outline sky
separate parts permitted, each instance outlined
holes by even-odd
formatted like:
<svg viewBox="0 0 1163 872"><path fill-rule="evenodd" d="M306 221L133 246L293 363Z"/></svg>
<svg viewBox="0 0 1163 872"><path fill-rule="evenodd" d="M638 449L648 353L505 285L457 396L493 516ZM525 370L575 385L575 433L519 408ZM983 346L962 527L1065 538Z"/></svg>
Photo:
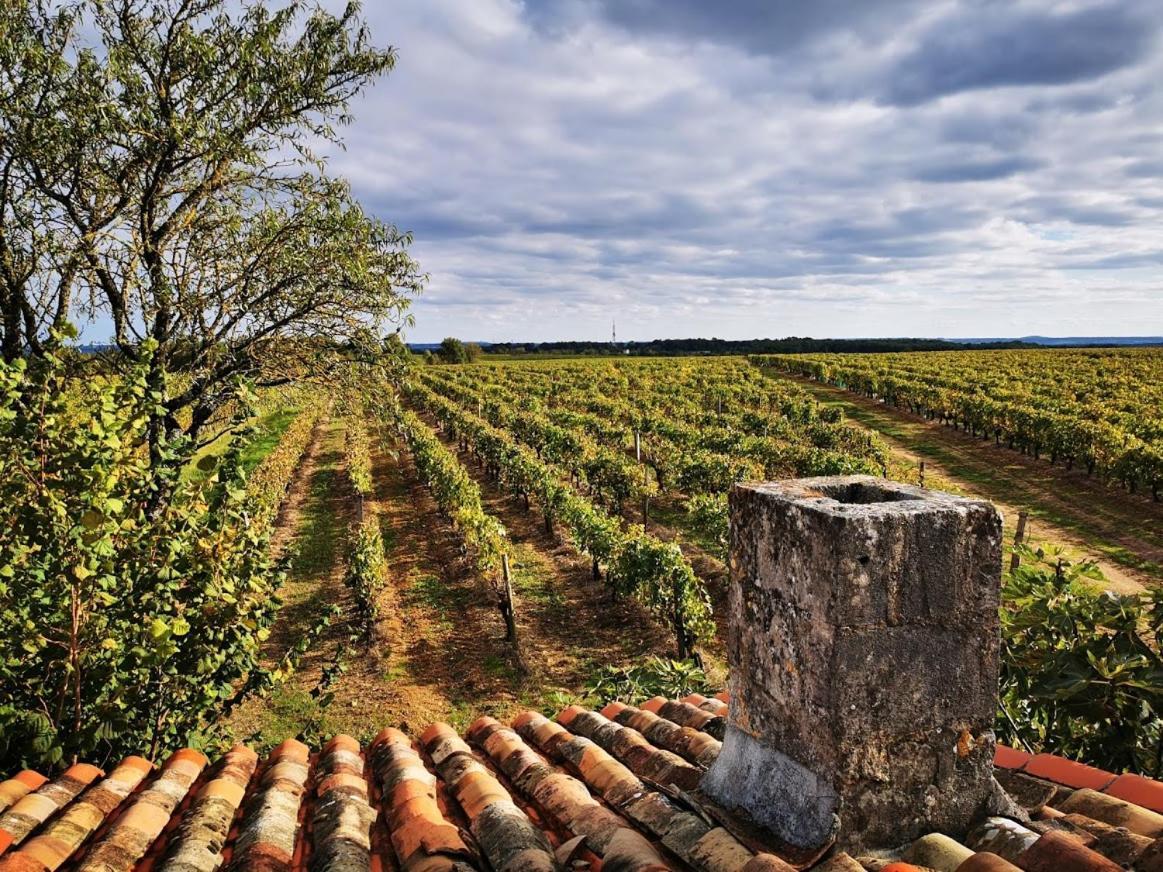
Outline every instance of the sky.
<svg viewBox="0 0 1163 872"><path fill-rule="evenodd" d="M1139 335L1163 333L1163 3L956 0L367 0L364 10L377 43L397 47L398 66L353 105L354 119L330 164L373 214L415 234L413 252L430 278L408 340L605 340L615 321L619 340L665 337Z"/></svg>

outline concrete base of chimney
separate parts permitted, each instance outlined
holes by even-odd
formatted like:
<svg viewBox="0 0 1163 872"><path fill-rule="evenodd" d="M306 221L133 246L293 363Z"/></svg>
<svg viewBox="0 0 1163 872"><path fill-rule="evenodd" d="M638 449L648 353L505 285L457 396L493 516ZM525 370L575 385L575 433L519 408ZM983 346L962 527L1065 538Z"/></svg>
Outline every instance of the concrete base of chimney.
<svg viewBox="0 0 1163 872"><path fill-rule="evenodd" d="M991 797L998 668L1001 518L991 504L861 476L738 485L731 494L731 568L729 649L731 705L723 751L703 780L702 790L722 805L743 812L784 841L804 849L818 845L835 835L845 849L886 848L935 830L961 836L983 812Z"/></svg>

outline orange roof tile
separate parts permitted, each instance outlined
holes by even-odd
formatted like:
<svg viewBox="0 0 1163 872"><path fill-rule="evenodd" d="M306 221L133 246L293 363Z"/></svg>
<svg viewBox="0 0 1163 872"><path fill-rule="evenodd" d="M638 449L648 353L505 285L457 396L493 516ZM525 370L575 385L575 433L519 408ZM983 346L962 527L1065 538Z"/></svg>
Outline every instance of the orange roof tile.
<svg viewBox="0 0 1163 872"><path fill-rule="evenodd" d="M1031 759L1032 755L1024 751L1012 748L999 743L995 749L994 765L1001 768L1008 769L1020 769L1026 765Z"/></svg>
<svg viewBox="0 0 1163 872"><path fill-rule="evenodd" d="M1100 790L1112 783L1116 776L1103 770L1049 754L1037 754L1028 761L1023 770L1027 774L1047 779L1073 788L1089 788Z"/></svg>
<svg viewBox="0 0 1163 872"><path fill-rule="evenodd" d="M1124 774L1115 779L1104 791L1108 795L1152 810L1163 814L1163 783L1135 774Z"/></svg>
<svg viewBox="0 0 1163 872"><path fill-rule="evenodd" d="M12 777L0 783L0 812L2 812L29 793L41 787L48 779L44 776L31 770L23 770Z"/></svg>

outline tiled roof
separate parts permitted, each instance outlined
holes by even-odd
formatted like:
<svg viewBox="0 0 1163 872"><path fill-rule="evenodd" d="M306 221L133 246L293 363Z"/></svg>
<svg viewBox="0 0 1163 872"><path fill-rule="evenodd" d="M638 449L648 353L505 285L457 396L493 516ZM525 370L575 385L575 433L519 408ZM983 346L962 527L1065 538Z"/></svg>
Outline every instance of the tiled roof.
<svg viewBox="0 0 1163 872"><path fill-rule="evenodd" d="M820 872L1016 872L1113 872L1121 868L1163 872L1163 784L1140 776L1117 775L1052 756L999 747L995 763L998 778L1032 819L987 818L961 842L933 833L905 846L899 856L796 855L768 842L700 797L699 778L720 752L728 698L693 695L682 700L652 699L637 707L613 702L598 712L570 706L554 720L526 711L507 725L483 716L462 735L439 723L414 738L387 728L366 747L343 735L316 750L289 739L262 760L239 745L213 764L193 750L178 751L158 770L141 757L126 758L107 775L92 765L76 764L51 780L28 770L0 783L0 872L45 872L62 869L96 872L208 872L213 869L438 872L533 872L569 869L639 872L692 869L707 872L789 872L811 868Z"/></svg>

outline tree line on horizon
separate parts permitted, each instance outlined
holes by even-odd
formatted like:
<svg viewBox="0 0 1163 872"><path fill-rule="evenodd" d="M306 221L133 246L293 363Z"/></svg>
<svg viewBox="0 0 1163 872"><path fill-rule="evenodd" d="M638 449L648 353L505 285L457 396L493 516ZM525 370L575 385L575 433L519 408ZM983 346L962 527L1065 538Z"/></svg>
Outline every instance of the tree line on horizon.
<svg viewBox="0 0 1163 872"><path fill-rule="evenodd" d="M1006 349L1042 347L1036 344L1019 340L1001 340L994 342L970 343L938 339L916 338L818 339L807 337L788 337L780 339L729 340L714 338L663 339L614 343L591 341L508 342L481 344L484 354L563 354L596 355L622 354L637 355L695 355L835 352L871 353L880 352Z"/></svg>

